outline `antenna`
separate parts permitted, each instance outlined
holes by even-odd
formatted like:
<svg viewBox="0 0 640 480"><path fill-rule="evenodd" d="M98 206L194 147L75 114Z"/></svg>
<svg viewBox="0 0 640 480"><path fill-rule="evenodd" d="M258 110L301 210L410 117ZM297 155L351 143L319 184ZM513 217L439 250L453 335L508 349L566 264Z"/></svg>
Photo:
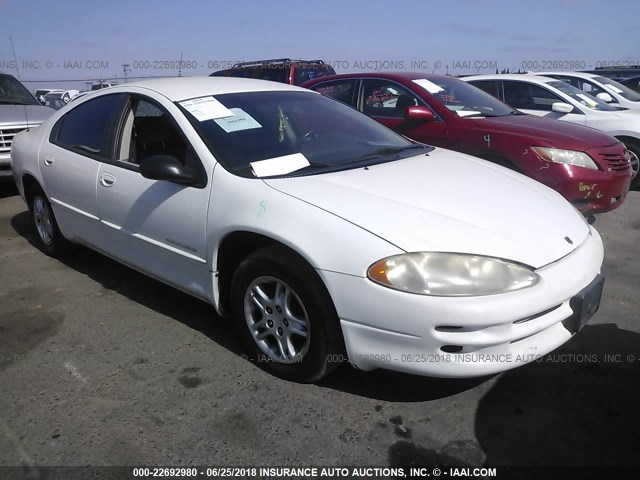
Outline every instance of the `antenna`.
<svg viewBox="0 0 640 480"><path fill-rule="evenodd" d="M183 52L181 52L180 60L179 65L178 77L181 77L181 71L183 56Z"/></svg>
<svg viewBox="0 0 640 480"><path fill-rule="evenodd" d="M16 69L18 80L19 82L20 80L20 72L19 70L17 58L15 52L14 44L12 38L11 34L9 37L10 41ZM27 107L24 103L23 106L24 111L25 115L25 118L27 126L26 131L30 130L30 126L29 124Z"/></svg>
<svg viewBox="0 0 640 480"><path fill-rule="evenodd" d="M17 74L18 80L20 80L20 73L18 65L18 63L15 52L14 44L12 38L11 34L9 37L11 45L16 70Z"/></svg>

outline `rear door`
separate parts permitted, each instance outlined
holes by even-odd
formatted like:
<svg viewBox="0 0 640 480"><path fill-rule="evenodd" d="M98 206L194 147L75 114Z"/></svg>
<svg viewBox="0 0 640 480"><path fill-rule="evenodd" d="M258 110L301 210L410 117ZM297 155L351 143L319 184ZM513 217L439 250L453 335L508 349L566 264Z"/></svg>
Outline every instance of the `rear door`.
<svg viewBox="0 0 640 480"><path fill-rule="evenodd" d="M97 177L97 190L98 212L103 228L101 247L133 267L204 299L210 298L211 282L206 257L206 229L210 184L203 166L181 128L172 115L182 115L174 104L166 104L142 95L131 95L128 99L120 124L120 133L115 142L115 160L101 164ZM197 171L201 177L201 185L188 186L168 181L153 180L141 176L138 163L145 158L150 159L158 155L170 155Z"/></svg>
<svg viewBox="0 0 640 480"><path fill-rule="evenodd" d="M61 117L54 126L49 139L44 142L40 150L39 160L45 192L50 200L60 229L68 237L73 237L95 247L100 237L100 229L96 196L96 184L101 161L109 159L114 126L126 99L123 94L112 94L99 97L80 104Z"/></svg>
<svg viewBox="0 0 640 480"><path fill-rule="evenodd" d="M357 108L357 93L359 89L359 80L354 78L349 78L347 79L339 79L318 83L312 86L311 89L317 92L346 104L354 108Z"/></svg>

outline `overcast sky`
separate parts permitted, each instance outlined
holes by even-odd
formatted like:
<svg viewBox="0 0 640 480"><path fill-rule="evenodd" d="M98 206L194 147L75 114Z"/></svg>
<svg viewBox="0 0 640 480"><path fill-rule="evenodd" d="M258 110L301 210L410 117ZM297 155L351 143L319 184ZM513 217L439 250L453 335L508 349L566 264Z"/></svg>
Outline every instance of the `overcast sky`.
<svg viewBox="0 0 640 480"><path fill-rule="evenodd" d="M64 0L49 1L0 0L0 71L18 74L23 81L45 80L42 86L60 79L85 80L116 77L123 82L125 64L129 64L127 76L175 75L181 54L184 61L183 75L200 75L229 66L233 61L285 57L324 60L334 65L338 72L381 70L420 70L450 74L489 72L504 68L549 69L555 60L567 68L593 68L601 62L640 62L640 0L512 0L458 0L436 1L425 0L367 1L329 0L310 2L288 0L270 1L244 0L216 1L173 0L141 1L128 0L86 1ZM77 81L66 85L82 89L84 82ZM13 40L17 66L11 49L10 35ZM33 90L38 83L26 83Z"/></svg>

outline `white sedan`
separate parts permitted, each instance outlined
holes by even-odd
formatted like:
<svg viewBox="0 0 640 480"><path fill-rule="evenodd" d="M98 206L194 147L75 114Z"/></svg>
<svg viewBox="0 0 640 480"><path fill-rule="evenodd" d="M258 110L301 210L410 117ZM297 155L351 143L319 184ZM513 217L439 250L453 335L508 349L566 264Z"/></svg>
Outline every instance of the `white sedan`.
<svg viewBox="0 0 640 480"><path fill-rule="evenodd" d="M640 109L640 93L634 91L628 87L612 79L595 74L584 72L558 71L556 72L541 72L536 74L564 81L585 92L607 103L612 106L633 109Z"/></svg>
<svg viewBox="0 0 640 480"><path fill-rule="evenodd" d="M13 146L13 173L21 194L29 206L41 249L52 256L68 252L69 242L80 243L210 303L235 326L253 361L272 373L295 381L315 381L346 361L364 370L382 368L442 377L470 377L496 373L530 362L562 345L581 329L598 307L602 290L603 245L598 234L560 194L522 175L469 156L411 142L355 110L314 92L283 84L247 79L205 77L154 80L110 88L67 105L39 128L17 136Z"/></svg>
<svg viewBox="0 0 640 480"><path fill-rule="evenodd" d="M495 74L491 75L479 75L460 78L525 113L588 126L605 132L623 142L629 151L632 168L631 189L640 188L640 177L638 173L640 166L640 110L628 110L615 107L564 81L553 78L528 74Z"/></svg>

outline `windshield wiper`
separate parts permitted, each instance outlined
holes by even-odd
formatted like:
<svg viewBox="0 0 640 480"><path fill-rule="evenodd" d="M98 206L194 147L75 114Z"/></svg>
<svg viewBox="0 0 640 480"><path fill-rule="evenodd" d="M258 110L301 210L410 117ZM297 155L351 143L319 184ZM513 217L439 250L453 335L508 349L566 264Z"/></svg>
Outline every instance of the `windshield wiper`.
<svg viewBox="0 0 640 480"><path fill-rule="evenodd" d="M400 147L386 147L382 148L358 158L356 160L344 163L340 163L343 165L348 163L352 163L361 161L369 159L382 157L388 155L393 155L399 153L403 151L414 149L429 149L430 152L434 148L426 145L418 144L408 146Z"/></svg>

